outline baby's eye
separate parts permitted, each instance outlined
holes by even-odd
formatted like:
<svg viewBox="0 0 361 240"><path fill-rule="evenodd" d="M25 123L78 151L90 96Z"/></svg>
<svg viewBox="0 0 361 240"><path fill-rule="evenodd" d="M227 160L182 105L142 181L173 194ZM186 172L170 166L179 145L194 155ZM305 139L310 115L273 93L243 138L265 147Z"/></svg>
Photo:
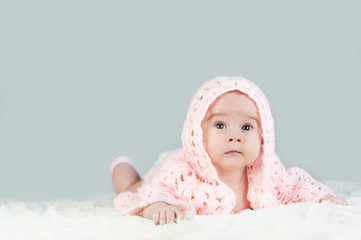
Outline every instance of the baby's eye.
<svg viewBox="0 0 361 240"><path fill-rule="evenodd" d="M218 123L215 123L215 127L218 129L224 129L225 127L226 126L222 123L220 122L216 122Z"/></svg>
<svg viewBox="0 0 361 240"><path fill-rule="evenodd" d="M244 125L242 128L242 130L248 131L252 130L253 127L250 125Z"/></svg>

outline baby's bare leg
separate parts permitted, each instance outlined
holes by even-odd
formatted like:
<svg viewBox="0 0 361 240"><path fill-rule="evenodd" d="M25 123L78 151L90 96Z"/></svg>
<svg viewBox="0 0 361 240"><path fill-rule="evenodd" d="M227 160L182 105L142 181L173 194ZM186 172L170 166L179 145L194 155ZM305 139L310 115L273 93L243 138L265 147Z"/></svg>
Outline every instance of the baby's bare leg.
<svg viewBox="0 0 361 240"><path fill-rule="evenodd" d="M141 185L143 181L141 179L139 175L131 165L123 162L124 163L120 163L115 166L113 171L112 178L113 186L116 193L117 194L127 191L134 192L136 192L137 188Z"/></svg>

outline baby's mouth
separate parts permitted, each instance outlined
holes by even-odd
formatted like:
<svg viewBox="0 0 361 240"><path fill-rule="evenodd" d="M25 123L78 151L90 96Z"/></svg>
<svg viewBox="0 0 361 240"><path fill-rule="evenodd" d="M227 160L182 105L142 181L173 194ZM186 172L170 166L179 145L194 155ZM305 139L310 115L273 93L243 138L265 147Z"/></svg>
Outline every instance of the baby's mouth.
<svg viewBox="0 0 361 240"><path fill-rule="evenodd" d="M225 153L226 154L235 155L240 154L242 153L236 150L232 150Z"/></svg>

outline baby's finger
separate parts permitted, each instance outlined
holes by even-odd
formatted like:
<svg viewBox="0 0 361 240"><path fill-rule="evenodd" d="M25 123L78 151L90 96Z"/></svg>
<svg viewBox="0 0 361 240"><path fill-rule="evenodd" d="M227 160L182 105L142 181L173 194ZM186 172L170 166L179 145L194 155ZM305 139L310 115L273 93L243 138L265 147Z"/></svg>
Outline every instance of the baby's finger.
<svg viewBox="0 0 361 240"><path fill-rule="evenodd" d="M166 223L169 223L174 222L175 218L174 214L175 216L175 214L174 210L167 210L166 213Z"/></svg>
<svg viewBox="0 0 361 240"><path fill-rule="evenodd" d="M159 223L159 211L158 211L154 213L151 218L157 226Z"/></svg>
<svg viewBox="0 0 361 240"><path fill-rule="evenodd" d="M176 220L179 219L183 220L184 218L183 214L182 213L179 209L176 209L175 212L175 216Z"/></svg>
<svg viewBox="0 0 361 240"><path fill-rule="evenodd" d="M159 224L162 225L166 223L166 218L165 211L163 210L161 211L159 211Z"/></svg>

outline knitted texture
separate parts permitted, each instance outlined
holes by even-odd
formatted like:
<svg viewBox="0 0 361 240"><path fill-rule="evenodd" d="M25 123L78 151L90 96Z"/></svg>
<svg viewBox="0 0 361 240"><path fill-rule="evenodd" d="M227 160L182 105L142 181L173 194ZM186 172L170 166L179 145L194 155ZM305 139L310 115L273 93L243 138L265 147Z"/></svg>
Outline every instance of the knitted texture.
<svg viewBox="0 0 361 240"><path fill-rule="evenodd" d="M333 194L330 188L312 178L305 170L298 168L291 168L287 169L283 166L275 152L275 143L274 124L269 103L261 89L252 82L242 77L218 77L207 82L197 91L192 100L186 116L182 133L182 141L183 149L171 155L155 166L146 174L143 184L136 193L120 193L114 200L114 205L121 213L136 215L140 214L143 208L152 203L161 201L178 206L186 217L199 214L232 213L236 203L236 197L233 191L219 179L217 172L210 159L203 145L203 131L201 127L201 123L206 114L209 107L219 96L227 92L237 90L247 95L257 104L261 124L263 143L263 154L247 167L248 187L247 197L252 209L262 208L298 202L317 202L328 194Z"/></svg>

